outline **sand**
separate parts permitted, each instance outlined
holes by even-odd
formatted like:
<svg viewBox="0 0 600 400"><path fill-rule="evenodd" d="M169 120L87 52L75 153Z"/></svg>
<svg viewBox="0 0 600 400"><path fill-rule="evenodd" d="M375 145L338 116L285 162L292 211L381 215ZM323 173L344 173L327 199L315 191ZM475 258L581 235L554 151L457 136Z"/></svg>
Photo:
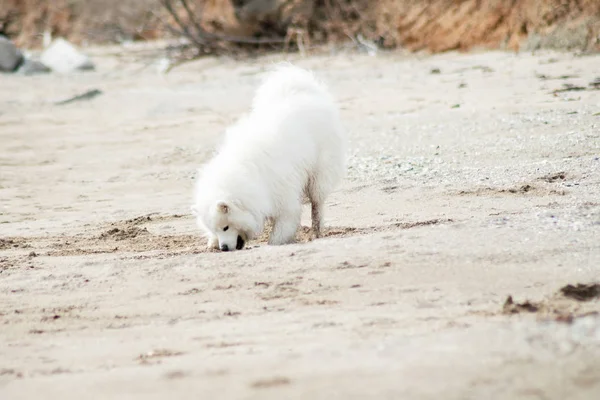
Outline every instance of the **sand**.
<svg viewBox="0 0 600 400"><path fill-rule="evenodd" d="M96 48L89 51L98 66L96 72L62 76L0 76L0 393L1 399L259 399L600 399L600 302L594 285L600 278L600 91L592 83L600 74L600 56L578 56L566 53L517 54L498 52L422 56L393 53L370 56L349 51L289 58L318 72L339 99L352 142L348 177L326 204L327 237L310 242L302 230L297 244L272 248L261 240L236 253L207 252L189 210L196 168L211 155L225 127L246 110L264 67L284 55L241 61L209 57L161 73L156 50L140 48ZM102 91L92 99L55 104L90 90ZM305 210L302 223L308 227L309 213Z"/></svg>

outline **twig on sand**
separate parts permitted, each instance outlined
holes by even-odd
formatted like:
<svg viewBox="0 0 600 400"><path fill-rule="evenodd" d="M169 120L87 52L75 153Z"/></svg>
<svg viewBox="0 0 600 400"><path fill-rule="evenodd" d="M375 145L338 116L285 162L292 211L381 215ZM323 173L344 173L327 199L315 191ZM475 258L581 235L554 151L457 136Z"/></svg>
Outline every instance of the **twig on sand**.
<svg viewBox="0 0 600 400"><path fill-rule="evenodd" d="M61 101L56 102L53 104L60 105L64 105L79 101L88 100L90 100L98 96L103 93L101 90L96 89L92 89L87 91L83 93L69 98Z"/></svg>

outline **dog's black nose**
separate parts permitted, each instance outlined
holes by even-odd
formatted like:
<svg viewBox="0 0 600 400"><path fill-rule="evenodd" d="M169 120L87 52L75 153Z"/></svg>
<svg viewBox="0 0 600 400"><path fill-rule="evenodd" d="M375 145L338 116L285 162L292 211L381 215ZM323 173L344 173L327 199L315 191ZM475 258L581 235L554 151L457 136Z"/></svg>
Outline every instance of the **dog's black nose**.
<svg viewBox="0 0 600 400"><path fill-rule="evenodd" d="M229 251L229 248L227 244L224 244L220 246L221 251Z"/></svg>

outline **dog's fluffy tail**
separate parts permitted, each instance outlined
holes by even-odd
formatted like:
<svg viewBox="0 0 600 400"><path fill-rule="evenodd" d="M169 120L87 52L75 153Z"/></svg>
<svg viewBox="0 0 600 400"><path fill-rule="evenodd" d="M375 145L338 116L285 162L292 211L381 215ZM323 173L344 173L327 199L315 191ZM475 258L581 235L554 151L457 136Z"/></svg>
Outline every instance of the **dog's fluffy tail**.
<svg viewBox="0 0 600 400"><path fill-rule="evenodd" d="M265 106L276 104L292 96L300 94L312 94L331 99L327 88L309 71L296 66L290 63L279 63L267 74L265 79L257 91L253 101L253 108L256 109Z"/></svg>

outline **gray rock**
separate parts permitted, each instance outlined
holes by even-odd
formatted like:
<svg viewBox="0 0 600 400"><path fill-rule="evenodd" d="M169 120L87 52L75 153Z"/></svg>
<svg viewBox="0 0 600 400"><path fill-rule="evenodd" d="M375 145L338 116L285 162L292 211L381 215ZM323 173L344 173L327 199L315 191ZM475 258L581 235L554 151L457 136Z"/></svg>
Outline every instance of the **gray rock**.
<svg viewBox="0 0 600 400"><path fill-rule="evenodd" d="M38 60L27 58L25 58L23 62L18 69L17 72L24 75L33 75L47 73L51 72L51 69L44 64Z"/></svg>
<svg viewBox="0 0 600 400"><path fill-rule="evenodd" d="M68 73L76 71L92 70L96 67L89 57L79 51L70 43L63 39L57 39L41 54L40 61L45 65L54 71L61 73Z"/></svg>
<svg viewBox="0 0 600 400"><path fill-rule="evenodd" d="M9 39L5 37L0 35L0 72L12 72L16 70L23 60L23 55L19 50Z"/></svg>
<svg viewBox="0 0 600 400"><path fill-rule="evenodd" d="M560 24L550 31L543 34L535 32L528 35L523 44L524 51L535 51L541 49L579 51L583 51L587 50L594 45L594 40L593 35L590 35L592 23L589 18L581 21L576 24Z"/></svg>

